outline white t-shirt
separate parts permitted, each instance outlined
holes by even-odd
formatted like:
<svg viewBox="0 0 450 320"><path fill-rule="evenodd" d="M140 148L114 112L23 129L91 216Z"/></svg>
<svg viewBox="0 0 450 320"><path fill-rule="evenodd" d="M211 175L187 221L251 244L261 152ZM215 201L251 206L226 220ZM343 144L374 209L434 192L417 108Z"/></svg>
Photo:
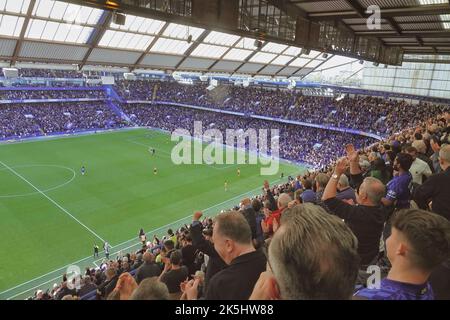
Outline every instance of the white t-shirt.
<svg viewBox="0 0 450 320"><path fill-rule="evenodd" d="M413 162L409 171L410 171L411 174L413 179L413 183L422 184L423 176L424 175L427 177L431 176L432 174L431 170L428 164L424 161L418 158L416 158Z"/></svg>

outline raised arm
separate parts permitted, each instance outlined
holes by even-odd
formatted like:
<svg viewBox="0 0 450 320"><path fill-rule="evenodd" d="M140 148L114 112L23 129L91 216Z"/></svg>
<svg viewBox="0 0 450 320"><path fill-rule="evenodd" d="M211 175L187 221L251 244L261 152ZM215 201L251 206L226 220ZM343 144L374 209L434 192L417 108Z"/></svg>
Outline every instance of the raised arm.
<svg viewBox="0 0 450 320"><path fill-rule="evenodd" d="M339 159L338 158L334 172L330 180L329 180L322 196L322 201L329 200L327 199L335 198L337 193L337 187L339 179L340 176L344 173L348 166L348 160L344 157Z"/></svg>

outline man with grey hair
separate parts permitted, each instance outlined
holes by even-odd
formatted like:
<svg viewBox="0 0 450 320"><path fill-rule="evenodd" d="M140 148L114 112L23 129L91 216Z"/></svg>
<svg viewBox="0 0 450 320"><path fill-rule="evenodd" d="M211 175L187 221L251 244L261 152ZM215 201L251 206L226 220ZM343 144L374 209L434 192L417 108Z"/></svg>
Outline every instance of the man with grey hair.
<svg viewBox="0 0 450 320"><path fill-rule="evenodd" d="M338 299L342 300L351 298L358 273L359 260L357 250L357 239L348 226L338 217L328 214L321 207L308 203L294 206L293 208L286 210L281 220L281 225L272 240L268 249L268 264L267 271L262 273L254 288L250 299L258 300L281 299L285 300Z"/></svg>
<svg viewBox="0 0 450 320"><path fill-rule="evenodd" d="M433 152L433 154L429 157L432 162L434 173L438 173L442 172L442 170L439 163L439 153L441 146L441 142L438 136L433 135L430 139L430 146Z"/></svg>
<svg viewBox="0 0 450 320"><path fill-rule="evenodd" d="M275 230L274 229L274 225L278 225L280 221L281 216L283 212L288 206L292 199L290 195L286 193L281 193L278 198L276 203L270 189L269 184L266 179L264 182L264 188L266 192L266 195L270 203L271 211L269 215L261 222L261 227L264 233L266 238L270 238L273 234Z"/></svg>
<svg viewBox="0 0 450 320"><path fill-rule="evenodd" d="M337 162L334 172L325 189L322 199L329 208L332 213L343 219L357 237L359 243L358 250L361 260L361 268L363 269L374 262L378 256L380 240L385 222L387 218L387 211L381 204L381 199L385 196L386 189L382 182L376 178L370 177L365 178L359 188L356 197L357 205L351 205L336 198L338 180L348 167L348 160L345 158L340 158Z"/></svg>
<svg viewBox="0 0 450 320"><path fill-rule="evenodd" d="M450 149L450 145L443 145L439 152L439 161L442 171L442 172L431 176L420 186L416 189L413 195L413 199L417 202L418 206L423 209L428 209L429 204L431 201L431 210L435 213L441 215L450 220Z"/></svg>
<svg viewBox="0 0 450 320"><path fill-rule="evenodd" d="M155 262L155 258L154 255L149 252L145 252L143 256L143 259L144 263L137 269L135 277L138 284L144 280L145 278L158 277L161 273L162 270L160 268Z"/></svg>
<svg viewBox="0 0 450 320"><path fill-rule="evenodd" d="M315 177L316 193L316 201L315 203L323 208L327 211L329 212L329 208L326 206L322 200L322 196L325 188L329 180L329 176L324 173L320 173Z"/></svg>
<svg viewBox="0 0 450 320"><path fill-rule="evenodd" d="M344 174L340 176L338 183L337 188L339 192L337 193L336 198L342 200L347 201L351 201L353 205L355 202L356 204L356 198L355 191L350 185L348 177Z"/></svg>
<svg viewBox="0 0 450 320"><path fill-rule="evenodd" d="M278 209L280 209L282 210L287 208L290 201L292 201L292 199L290 195L286 193L281 193L279 197L278 198L278 202L277 200L278 205Z"/></svg>
<svg viewBox="0 0 450 320"><path fill-rule="evenodd" d="M414 147L417 151L417 158L427 163L428 165L431 169L434 174L433 161L426 155L427 151L427 147L425 142L423 141L425 140L416 140L412 142L412 147Z"/></svg>
<svg viewBox="0 0 450 320"><path fill-rule="evenodd" d="M245 218L240 212L234 211L230 211L218 215L215 219L213 230L213 241L215 250L228 266L213 276L207 286L205 300L244 300L248 299L259 276L265 270L267 261L263 252L255 250L252 241L251 230ZM197 293L194 287L194 290L189 290L188 299L196 299Z"/></svg>
<svg viewBox="0 0 450 320"><path fill-rule="evenodd" d="M163 283L159 281L157 277L150 277L152 278L147 278L142 281L133 293L130 298L130 300L169 300L169 292L167 286Z"/></svg>
<svg viewBox="0 0 450 320"><path fill-rule="evenodd" d="M424 177L427 178L432 175L432 172L430 166L424 161L419 158L418 157L418 152L416 148L411 146L407 148L406 147L406 152L412 156L413 160L413 161L409 170L412 176L412 180L415 185L420 185L424 182Z"/></svg>

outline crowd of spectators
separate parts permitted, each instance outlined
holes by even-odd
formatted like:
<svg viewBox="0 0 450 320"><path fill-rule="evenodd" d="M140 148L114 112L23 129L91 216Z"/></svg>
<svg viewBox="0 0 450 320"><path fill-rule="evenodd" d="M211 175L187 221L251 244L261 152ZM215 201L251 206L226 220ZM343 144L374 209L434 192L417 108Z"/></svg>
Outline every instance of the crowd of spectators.
<svg viewBox="0 0 450 320"><path fill-rule="evenodd" d="M34 136L46 135L54 133L68 133L75 132L80 130L116 128L123 127L128 125L119 117L103 102L76 102L74 103L50 103L28 104L14 104L0 105L0 139L13 138L20 138Z"/></svg>
<svg viewBox="0 0 450 320"><path fill-rule="evenodd" d="M87 71L65 70L52 69L30 68L19 68L19 77L24 78L45 78L51 80L55 78L64 79L84 79L82 78L98 79L102 76L113 76L118 79L123 76L123 72L116 72L94 71Z"/></svg>
<svg viewBox="0 0 450 320"><path fill-rule="evenodd" d="M207 84L186 85L176 82L142 81L124 81L117 83L116 87L125 100L151 100L169 102L176 102L251 114L261 115L310 123L323 124L336 127L354 129L385 135L393 134L409 126L414 126L421 121L450 110L449 106L424 103L416 104L411 104L402 100L388 99L366 96L347 96L339 100L333 97L304 96L298 91L281 90L252 87L243 88L230 85L221 85L212 90L207 90Z"/></svg>
<svg viewBox="0 0 450 320"><path fill-rule="evenodd" d="M105 99L106 96L104 90L100 89L94 90L73 90L69 89L65 90L22 90L17 89L13 90L0 90L0 100L9 100L44 99L75 99L82 98L101 99Z"/></svg>
<svg viewBox="0 0 450 320"><path fill-rule="evenodd" d="M318 167L322 167L338 156L342 155L343 146L347 143L352 143L361 148L376 142L372 138L327 130L293 125L270 121L223 114L215 112L169 106L142 104L126 104L122 106L125 113L129 115L132 120L141 126L148 126L165 130L171 132L179 128L188 130L194 135L194 121L202 121L203 132L209 129L218 129L225 137L226 129L244 130L255 129L257 133L260 128L279 130L279 137L280 157L294 161L308 163Z"/></svg>
<svg viewBox="0 0 450 320"><path fill-rule="evenodd" d="M367 120L367 128L373 128L382 113L391 134L380 142L361 136L213 112L155 104L123 104L122 109L137 124L172 131L181 127L192 133L194 121L201 121L204 129L226 129L271 128L280 130L280 157L310 163L317 168L288 178L288 182L270 186L266 180L262 184L263 193L255 197L242 199L234 208L205 218L202 212L194 212L191 223L168 233L160 240L156 235L149 240L141 229L138 237L142 244L138 251L127 253L118 252L104 260L99 267L88 268L80 280L64 278L47 292L37 291L31 299L89 299L132 300L179 299L184 300L313 299L425 300L450 298L450 114L447 108L409 105L404 102L385 101L366 97L346 98L339 101L299 96L294 99L294 109L302 104L311 104L314 120L328 121L313 112L330 103L340 106L343 118L357 126ZM125 125L103 102L69 104L9 105L0 107L0 135L6 136L67 131L83 128L116 127ZM167 94L174 101L209 106L210 97L200 98L208 92L179 91L178 84L171 84ZM259 92L259 101L273 105L275 116L283 118L286 113L277 114L278 101L290 100L289 93L273 91L275 99L271 101L270 92ZM370 287L368 268L375 265L380 268L382 279L379 287ZM147 97L157 91L157 100L164 100L165 90L155 83L148 88ZM245 104L252 99L242 91L240 95L245 113L254 113ZM222 108L233 99L232 95L223 101ZM130 96L134 97L133 88L129 87Z"/></svg>
<svg viewBox="0 0 450 320"><path fill-rule="evenodd" d="M153 100L153 93L155 89L155 84L158 88L162 82L156 81L138 80L130 81L124 80L120 80L122 81L117 81L114 87L117 92L123 99L128 100L146 100L148 101ZM176 102L175 100L172 102Z"/></svg>
<svg viewBox="0 0 450 320"><path fill-rule="evenodd" d="M35 77L44 78L83 78L83 73L73 70L67 70L45 69L23 68L19 68L19 75L20 77L31 78L37 78Z"/></svg>
<svg viewBox="0 0 450 320"><path fill-rule="evenodd" d="M195 212L191 223L173 232L169 230L160 241L156 236L148 242L142 229L138 235L143 244L140 250L124 255L120 251L115 259L105 260L100 267L87 270L78 289L73 289L66 277L49 292L37 291L33 299L112 299L132 300L179 299L183 300L210 299L238 300L255 299L336 299L411 300L450 299L450 193L450 114L446 113L422 122L417 126L391 136L384 141L360 148L351 143L341 147L344 155L324 168L289 177L287 183L271 186L265 180L262 195L242 199L239 205L212 218L203 218L202 212ZM181 111L180 119L171 119L170 115L155 110L163 107L133 104L128 106L137 118L143 117L143 109L155 115L154 125L161 119L165 119L166 130L182 118L191 123L195 119L203 119L203 113L192 115L190 110ZM382 271L380 287L369 287L367 267L378 265ZM413 168L413 162L420 158L424 159L420 166ZM413 175L421 174L422 179L413 182ZM204 115L213 121L212 114Z"/></svg>

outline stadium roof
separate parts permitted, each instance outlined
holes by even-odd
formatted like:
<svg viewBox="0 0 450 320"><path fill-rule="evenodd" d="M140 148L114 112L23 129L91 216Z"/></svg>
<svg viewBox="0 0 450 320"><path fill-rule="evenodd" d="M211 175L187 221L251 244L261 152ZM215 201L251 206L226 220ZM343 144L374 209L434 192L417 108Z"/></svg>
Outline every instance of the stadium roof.
<svg viewBox="0 0 450 320"><path fill-rule="evenodd" d="M450 7L449 0L332 0L291 0L290 2L308 13L308 17L314 20L338 20L357 35L362 36L374 36L388 46L401 46L406 53L450 53ZM365 11L373 5L379 6L381 15L381 29L372 31L366 23L367 18L372 14Z"/></svg>
<svg viewBox="0 0 450 320"><path fill-rule="evenodd" d="M210 30L169 21L127 14L125 25L113 24L112 11L60 1L46 0L0 0L0 59L13 65L17 62L35 62L87 65L100 65L126 67L130 69L152 69L238 73L255 75L304 76L313 71L354 62L358 60L312 50L304 50L299 46L263 40L260 48L256 47L255 39L243 35ZM364 10L373 1L365 0L338 0L332 1L305 0L301 1L274 1L280 4L296 7L310 19L338 19L356 34L375 35L385 44L402 46L406 53L429 53L431 57L439 52L450 53L450 6L447 0L381 0L375 1L388 12L381 22L381 30L367 30Z"/></svg>

